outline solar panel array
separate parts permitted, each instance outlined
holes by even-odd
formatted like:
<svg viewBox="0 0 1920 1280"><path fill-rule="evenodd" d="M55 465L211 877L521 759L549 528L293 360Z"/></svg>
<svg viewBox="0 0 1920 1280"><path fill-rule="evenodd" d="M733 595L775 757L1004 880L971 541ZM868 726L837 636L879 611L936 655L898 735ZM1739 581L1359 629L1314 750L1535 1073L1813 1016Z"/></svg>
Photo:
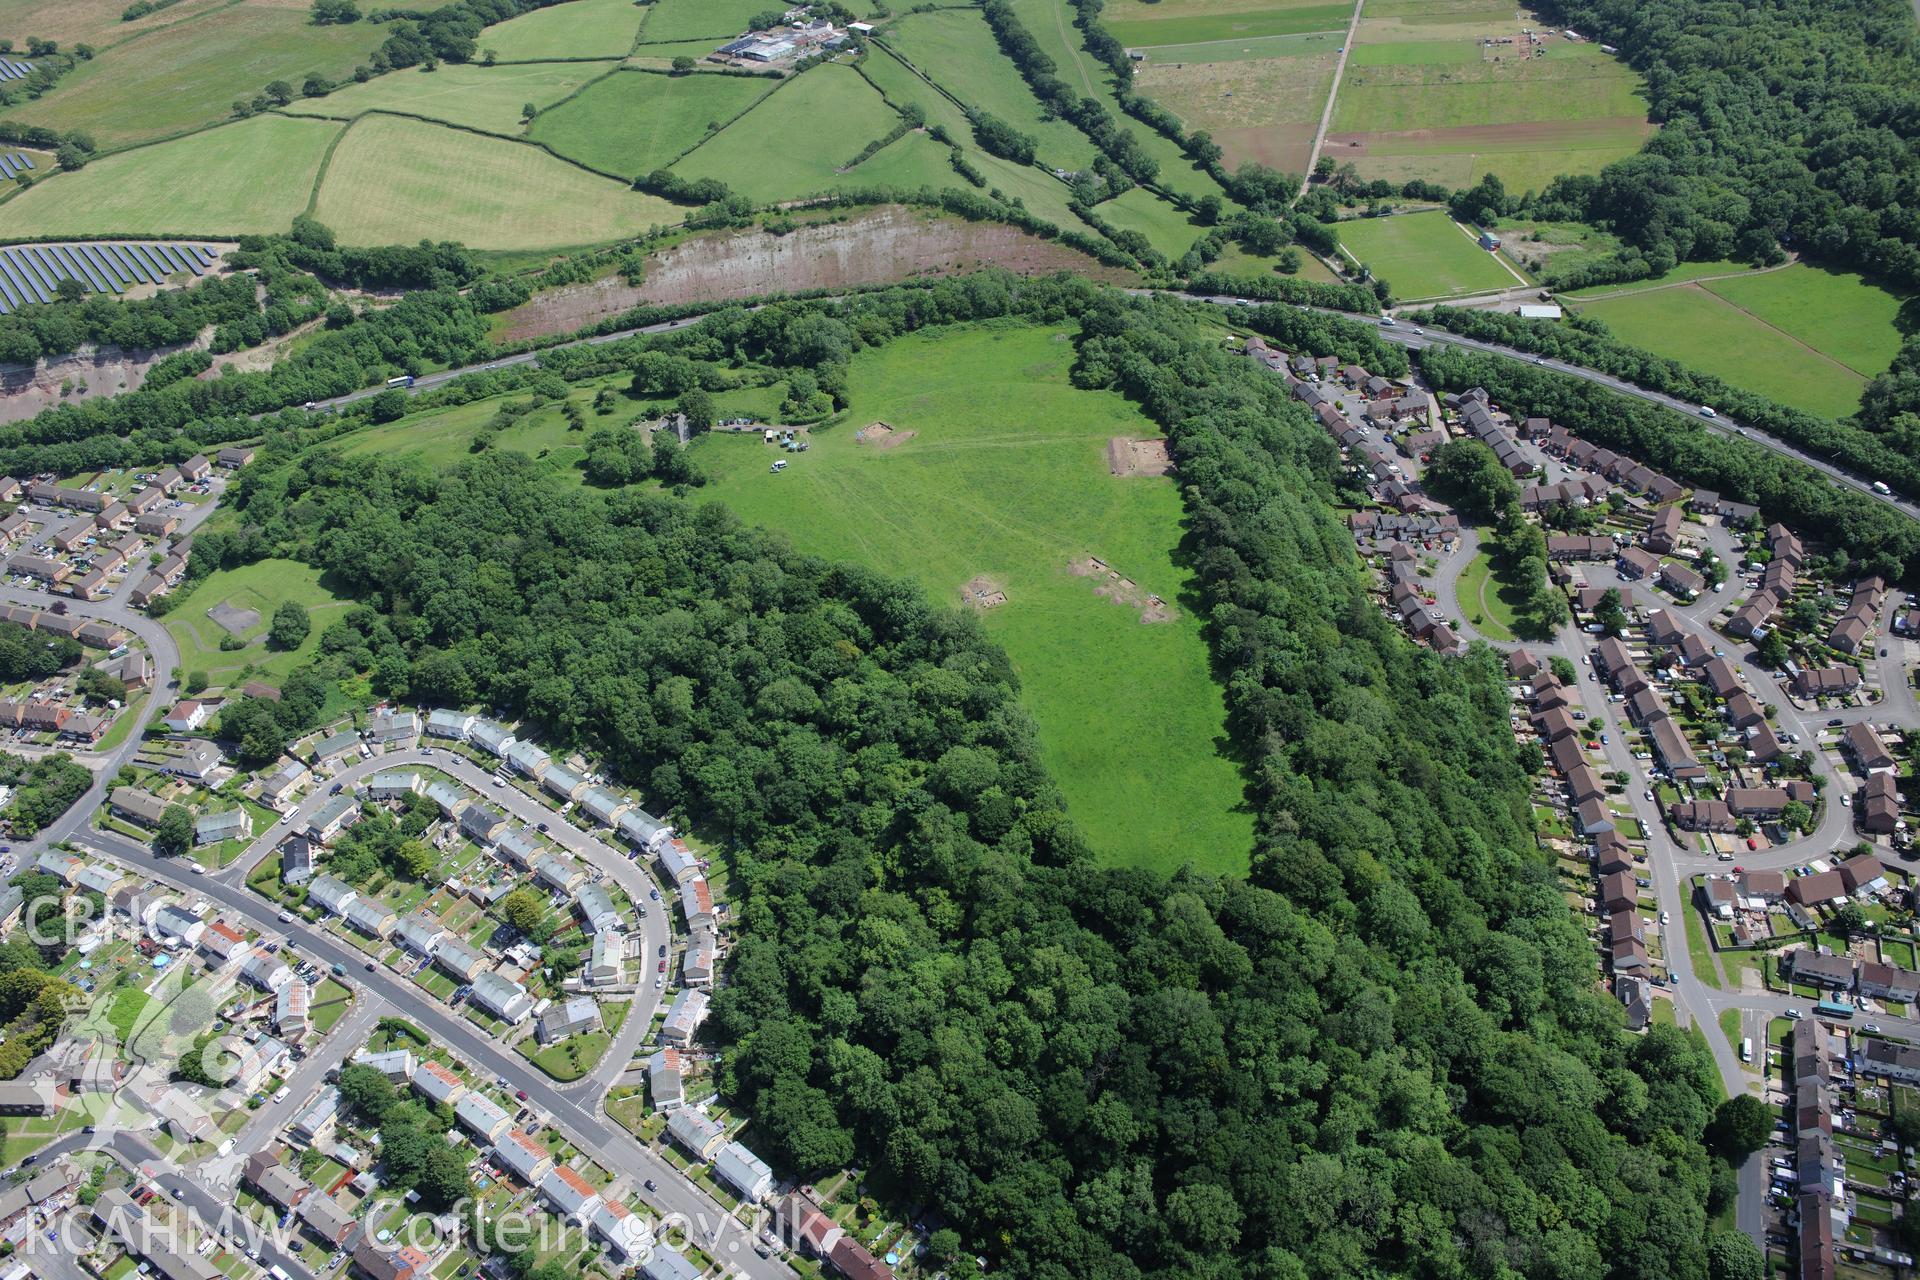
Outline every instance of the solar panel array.
<svg viewBox="0 0 1920 1280"><path fill-rule="evenodd" d="M4 58L0 58L0 81L14 80L24 78L33 71L33 64L29 62L19 62Z"/></svg>
<svg viewBox="0 0 1920 1280"><path fill-rule="evenodd" d="M35 169L32 159L22 151L10 154L0 153L0 177L12 178L23 172Z"/></svg>
<svg viewBox="0 0 1920 1280"><path fill-rule="evenodd" d="M121 294L129 285L163 283L168 276L188 271L198 277L219 261L220 250L204 244L135 241L24 245L0 248L0 316L25 304L52 302L60 280L74 279L93 292Z"/></svg>

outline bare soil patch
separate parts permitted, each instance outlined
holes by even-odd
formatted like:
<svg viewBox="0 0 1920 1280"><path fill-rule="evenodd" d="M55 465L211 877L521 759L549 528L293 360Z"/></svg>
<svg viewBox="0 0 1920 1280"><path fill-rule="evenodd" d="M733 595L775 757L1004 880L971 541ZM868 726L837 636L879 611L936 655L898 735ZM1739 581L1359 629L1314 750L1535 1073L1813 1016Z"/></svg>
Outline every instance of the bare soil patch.
<svg viewBox="0 0 1920 1280"><path fill-rule="evenodd" d="M803 226L781 237L756 229L695 237L648 257L643 283L633 287L617 276L547 291L504 314L504 341L521 341L571 332L642 305L751 297L769 293L838 288L960 274L992 265L1030 276L1069 270L1106 283L1133 283L1131 272L1106 266L1073 249L1001 224L965 222L902 206L884 206L841 221Z"/></svg>
<svg viewBox="0 0 1920 1280"><path fill-rule="evenodd" d="M1178 617L1177 611L1159 596L1144 589L1099 558L1088 556L1069 561L1068 568L1074 575L1096 579L1095 594L1139 611L1139 621L1144 624L1167 623Z"/></svg>
<svg viewBox="0 0 1920 1280"><path fill-rule="evenodd" d="M972 579L961 588L962 603L975 609L984 610L994 608L1007 603L1007 597L1003 584L985 574Z"/></svg>
<svg viewBox="0 0 1920 1280"><path fill-rule="evenodd" d="M914 431L901 431L882 421L877 421L867 425L854 435L857 444L882 450L895 448L914 438L918 433Z"/></svg>
<svg viewBox="0 0 1920 1280"><path fill-rule="evenodd" d="M1143 440L1127 437L1116 437L1109 440L1108 458L1111 475L1120 476L1161 476L1172 470L1173 466L1164 440Z"/></svg>

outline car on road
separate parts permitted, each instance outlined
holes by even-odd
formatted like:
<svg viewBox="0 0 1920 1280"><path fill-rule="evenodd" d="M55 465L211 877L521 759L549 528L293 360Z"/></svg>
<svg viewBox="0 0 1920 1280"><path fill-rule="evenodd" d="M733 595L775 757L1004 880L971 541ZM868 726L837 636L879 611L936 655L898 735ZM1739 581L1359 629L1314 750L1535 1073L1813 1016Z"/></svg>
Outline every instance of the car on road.
<svg viewBox="0 0 1920 1280"><path fill-rule="evenodd" d="M1836 717L1831 719L1827 723L1827 727L1841 727L1844 721L1840 718Z"/></svg>
<svg viewBox="0 0 1920 1280"><path fill-rule="evenodd" d="M668 948L666 944L661 944L658 948L658 955L664 958L668 952Z"/></svg>
<svg viewBox="0 0 1920 1280"><path fill-rule="evenodd" d="M365 971L374 973L376 966L373 961L367 961L364 966Z"/></svg>
<svg viewBox="0 0 1920 1280"><path fill-rule="evenodd" d="M1801 1012L1798 1008L1790 1007L1784 1011L1784 1016L1791 1020L1799 1020L1802 1016Z"/></svg>
<svg viewBox="0 0 1920 1280"><path fill-rule="evenodd" d="M332 796L340 794L343 788L343 784L335 782L330 789L328 794Z"/></svg>
<svg viewBox="0 0 1920 1280"><path fill-rule="evenodd" d="M660 894L657 888L655 888L650 890L649 895L650 899L656 901L660 901Z"/></svg>
<svg viewBox="0 0 1920 1280"><path fill-rule="evenodd" d="M517 1099L523 1102L528 1100L528 1093L523 1089L514 1091Z"/></svg>
<svg viewBox="0 0 1920 1280"><path fill-rule="evenodd" d="M331 971L334 976L344 976L346 972L344 964L335 963L331 967Z"/></svg>
<svg viewBox="0 0 1920 1280"><path fill-rule="evenodd" d="M1888 649L1884 647L1879 649L1879 657L1884 658L1888 656Z"/></svg>
<svg viewBox="0 0 1920 1280"><path fill-rule="evenodd" d="M1862 1028L1865 1032L1873 1034L1881 1034L1881 1027L1875 1023L1865 1023Z"/></svg>
<svg viewBox="0 0 1920 1280"><path fill-rule="evenodd" d="M191 868L192 873L198 875L203 875L207 872L204 864L196 863Z"/></svg>
<svg viewBox="0 0 1920 1280"><path fill-rule="evenodd" d="M292 923L293 917L291 912L283 910L277 914L278 921L282 923Z"/></svg>
<svg viewBox="0 0 1920 1280"><path fill-rule="evenodd" d="M665 974L667 967L667 961L663 959L658 962L658 972Z"/></svg>
<svg viewBox="0 0 1920 1280"><path fill-rule="evenodd" d="M544 822L537 823L537 831L544 833L548 831L548 824Z"/></svg>
<svg viewBox="0 0 1920 1280"><path fill-rule="evenodd" d="M1701 406L1698 410L1698 415L1710 419L1717 418L1717 411L1709 406Z"/></svg>
<svg viewBox="0 0 1920 1280"><path fill-rule="evenodd" d="M1757 842L1754 837L1750 836L1746 838L1746 846L1750 851L1757 850Z"/></svg>
<svg viewBox="0 0 1920 1280"><path fill-rule="evenodd" d="M1652 801L1654 798L1654 793L1650 788L1643 791L1643 798L1648 801Z"/></svg>
<svg viewBox="0 0 1920 1280"><path fill-rule="evenodd" d="M1841 807L1851 807L1851 796L1843 794L1840 798Z"/></svg>
<svg viewBox="0 0 1920 1280"><path fill-rule="evenodd" d="M655 1180L648 1178L643 1183L643 1188L649 1192L657 1192L658 1188Z"/></svg>
<svg viewBox="0 0 1920 1280"><path fill-rule="evenodd" d="M1663 910L1660 915L1660 923L1663 925L1670 923L1670 911Z"/></svg>
<svg viewBox="0 0 1920 1280"><path fill-rule="evenodd" d="M1537 365L1542 365L1546 364L1546 358L1541 355L1535 355L1532 362Z"/></svg>

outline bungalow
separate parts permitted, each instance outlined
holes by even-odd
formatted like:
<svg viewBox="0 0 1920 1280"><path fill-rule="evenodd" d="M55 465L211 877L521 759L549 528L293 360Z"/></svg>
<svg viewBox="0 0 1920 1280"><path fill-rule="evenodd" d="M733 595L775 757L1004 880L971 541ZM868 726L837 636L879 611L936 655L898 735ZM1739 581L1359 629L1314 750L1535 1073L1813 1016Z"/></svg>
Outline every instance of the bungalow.
<svg viewBox="0 0 1920 1280"><path fill-rule="evenodd" d="M685 1107L673 1110L668 1117L666 1127L668 1135L692 1156L703 1161L711 1160L725 1142L725 1128L700 1112Z"/></svg>
<svg viewBox="0 0 1920 1280"><path fill-rule="evenodd" d="M541 1044L549 1044L597 1029L601 1024L597 1003L590 997L578 996L550 1003L538 1021L536 1033Z"/></svg>
<svg viewBox="0 0 1920 1280"><path fill-rule="evenodd" d="M236 446L218 450L215 461L221 467L227 469L237 469L251 463L258 451L252 446Z"/></svg>
<svg viewBox="0 0 1920 1280"><path fill-rule="evenodd" d="M1850 990L1854 984L1856 962L1851 956L1824 954L1808 948L1789 950L1786 955L1792 977L1796 981L1837 991Z"/></svg>
<svg viewBox="0 0 1920 1280"><path fill-rule="evenodd" d="M467 1089L454 1104L454 1112L457 1123L478 1141L495 1142L511 1126L511 1115L479 1089Z"/></svg>
<svg viewBox="0 0 1920 1280"><path fill-rule="evenodd" d="M194 822L194 843L196 847L219 843L232 839L246 839L251 837L254 825L252 815L244 807L200 816Z"/></svg>

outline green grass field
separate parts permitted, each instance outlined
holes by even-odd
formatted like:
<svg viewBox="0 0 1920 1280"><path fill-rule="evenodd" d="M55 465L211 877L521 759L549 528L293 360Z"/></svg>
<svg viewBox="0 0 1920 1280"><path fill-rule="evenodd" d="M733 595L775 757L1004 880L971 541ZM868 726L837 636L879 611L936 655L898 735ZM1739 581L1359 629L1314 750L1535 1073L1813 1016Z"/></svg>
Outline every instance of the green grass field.
<svg viewBox="0 0 1920 1280"><path fill-rule="evenodd" d="M238 569L217 571L198 583L164 618L164 624L180 649L182 673L205 672L218 687L250 665L258 676L271 681L283 678L317 651L322 632L350 602L335 596L320 583L318 571L297 561L266 559ZM312 621L311 633L299 648L287 651L269 650L264 640L275 608L291 599L307 607ZM207 612L222 603L259 612L259 622L241 634L248 646L234 651L220 650L219 641L226 632Z"/></svg>
<svg viewBox="0 0 1920 1280"><path fill-rule="evenodd" d="M910 190L922 187L967 189L968 185L955 171L950 163L951 149L922 133L912 133L895 141L866 161L847 172L844 179L851 184L871 183Z"/></svg>
<svg viewBox="0 0 1920 1280"><path fill-rule="evenodd" d="M610 241L683 220L681 208L556 159L535 147L399 117L370 116L352 125L336 149L320 189L314 213L348 244L408 243L423 237L457 240L475 249L561 248Z"/></svg>
<svg viewBox="0 0 1920 1280"><path fill-rule="evenodd" d="M519 136L523 130L522 113L525 103L544 110L613 68L613 62L561 62L500 65L492 67L447 64L430 73L409 69L374 78L366 83L346 86L322 98L298 100L285 109L288 114L353 119L371 110L416 115L507 136Z"/></svg>
<svg viewBox="0 0 1920 1280"><path fill-rule="evenodd" d="M29 36L57 41L64 47L85 42L99 47L160 26L167 25L192 17L216 7L224 7L230 0L183 0L129 23L121 19L127 6L124 0L7 0L0 8L0 34L14 39L17 48L23 48Z"/></svg>
<svg viewBox="0 0 1920 1280"><path fill-rule="evenodd" d="M1657 277L1624 283L1599 285L1562 294L1565 299L1579 300L1663 289L1679 284L1723 276L1736 276L1750 273L1754 270L1750 265L1729 259L1681 263L1674 270Z"/></svg>
<svg viewBox="0 0 1920 1280"><path fill-rule="evenodd" d="M1483 549L1462 568L1456 588L1460 608L1465 611L1468 624L1483 637L1496 642L1512 642L1518 639L1515 628L1528 592L1505 581L1495 571L1488 553Z"/></svg>
<svg viewBox="0 0 1920 1280"><path fill-rule="evenodd" d="M1176 64L1217 64L1241 61L1278 59L1302 55L1337 52L1344 38L1343 30L1153 47L1148 63L1140 70L1150 72L1165 69Z"/></svg>
<svg viewBox="0 0 1920 1280"><path fill-rule="evenodd" d="M1338 223L1341 242L1352 256L1371 267L1376 277L1386 280L1398 298L1408 300L1457 296L1509 287L1520 283L1444 213L1436 211Z"/></svg>
<svg viewBox="0 0 1920 1280"><path fill-rule="evenodd" d="M772 80L713 74L674 76L638 71L625 71L600 81L561 106L536 118L528 135L559 153L601 170L636 177L671 163L707 136L709 124L725 124L775 88Z"/></svg>
<svg viewBox="0 0 1920 1280"><path fill-rule="evenodd" d="M1443 65L1481 62L1479 47L1470 41L1462 39L1453 41L1385 41L1377 43L1359 43L1350 56L1349 65L1357 67L1407 65Z"/></svg>
<svg viewBox="0 0 1920 1280"><path fill-rule="evenodd" d="M761 13L781 10L781 6L767 3L763 0L656 0L648 9L641 38L649 43L733 36L745 31L751 19Z"/></svg>
<svg viewBox="0 0 1920 1280"><path fill-rule="evenodd" d="M1331 90L1340 35L1289 38L1322 42L1321 51L1284 57L1203 62L1156 62L1135 76L1139 90L1173 112L1188 130L1204 129L1221 146L1228 168L1255 161L1283 171L1300 172L1306 168L1314 133Z"/></svg>
<svg viewBox="0 0 1920 1280"><path fill-rule="evenodd" d="M948 9L911 14L895 23L887 43L935 83L962 102L995 116L1038 141L1038 158L1046 165L1069 169L1089 168L1097 151L1088 137L1066 120L1049 118L1013 63L1002 54L983 16L975 9ZM955 136L964 142L971 139L971 131Z"/></svg>
<svg viewBox="0 0 1920 1280"><path fill-rule="evenodd" d="M1723 378L1734 385L1811 412L1835 417L1853 413L1867 380L1849 367L1744 312L1702 286L1695 284L1576 302L1579 312L1603 319L1618 339Z"/></svg>
<svg viewBox="0 0 1920 1280"><path fill-rule="evenodd" d="M752 110L672 167L687 178L713 177L757 201L792 198L827 190L841 181L839 169L854 159L867 143L887 135L900 118L868 83L850 68L831 64L816 67L785 83ZM832 121L832 128L795 127L796 123Z"/></svg>
<svg viewBox="0 0 1920 1280"><path fill-rule="evenodd" d="M1853 273L1828 270L1796 263L1781 270L1712 281L1702 285L1718 297L1828 355L1858 373L1871 378L1886 370L1898 352L1902 336L1896 324L1905 299Z"/></svg>
<svg viewBox="0 0 1920 1280"><path fill-rule="evenodd" d="M78 172L54 175L0 207L0 219L10 236L156 234L209 236L284 231L305 207L327 148L343 127L337 122L291 119L268 115L94 161Z"/></svg>
<svg viewBox="0 0 1920 1280"><path fill-rule="evenodd" d="M1190 221L1185 213L1141 187L1134 187L1118 197L1098 205L1094 213L1118 228L1137 231L1146 236L1155 248L1170 259L1177 259L1189 249L1205 229Z"/></svg>
<svg viewBox="0 0 1920 1280"><path fill-rule="evenodd" d="M1350 64L1339 91L1331 130L1336 133L1394 131L1635 117L1644 121L1646 105L1633 72L1590 46L1587 57L1513 60L1494 63L1474 60L1437 66L1399 62L1375 66Z"/></svg>
<svg viewBox="0 0 1920 1280"><path fill-rule="evenodd" d="M310 71L342 80L384 39L384 29L371 23L316 27L309 22L307 7L243 2L149 32L104 51L60 80L53 92L3 113L6 120L91 133L102 147L110 148L173 135L227 119L236 97L251 97L273 80L287 80L296 87Z"/></svg>
<svg viewBox="0 0 1920 1280"><path fill-rule="evenodd" d="M1170 623L1142 624L1137 610L1095 595L1096 580L1069 572L1069 562L1095 555L1178 606L1189 577L1172 559L1183 521L1178 492L1166 479L1112 477L1105 457L1111 436L1154 436L1153 426L1119 396L1074 390L1067 376L1074 352L1064 333L1025 328L976 328L905 339L856 359L851 372L852 413L845 423L815 435L811 450L780 475L769 474L770 451L754 437L704 437L694 455L715 479L707 493L754 521L783 530L803 551L853 560L916 579L940 604L959 604L962 585L984 576L1007 593L1007 602L982 614L986 629L1008 650L1023 682L1023 699L1039 724L1043 756L1066 794L1076 821L1104 859L1166 871L1190 860L1216 871L1244 871L1251 831L1238 773L1215 749L1223 731L1223 697L1212 681L1198 619L1184 610ZM855 431L875 419L916 435L887 450L855 443Z"/></svg>
<svg viewBox="0 0 1920 1280"><path fill-rule="evenodd" d="M501 61L529 61L550 59L624 57L633 46L648 10L630 0L569 0L485 29L478 40L482 49L492 49Z"/></svg>
<svg viewBox="0 0 1920 1280"><path fill-rule="evenodd" d="M1164 17L1110 20L1106 24L1113 37L1129 47L1150 47L1219 41L1229 41L1345 29L1353 10L1349 4L1323 3L1221 13L1197 13Z"/></svg>

